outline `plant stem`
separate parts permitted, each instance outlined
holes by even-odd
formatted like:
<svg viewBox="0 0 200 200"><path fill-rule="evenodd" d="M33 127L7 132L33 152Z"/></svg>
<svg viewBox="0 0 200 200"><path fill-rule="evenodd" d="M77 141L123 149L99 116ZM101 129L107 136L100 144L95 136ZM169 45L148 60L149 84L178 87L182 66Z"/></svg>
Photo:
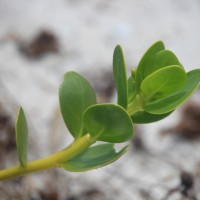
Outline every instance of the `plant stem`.
<svg viewBox="0 0 200 200"><path fill-rule="evenodd" d="M0 180L3 180L16 177L19 176L34 172L48 169L53 168L60 167L61 163L67 161L71 159L87 148L96 141L96 138L93 138L88 134L84 136L75 141L69 146L64 149L49 156L41 159L29 162L25 165L27 166L23 168L18 165L5 169L0 171Z"/></svg>

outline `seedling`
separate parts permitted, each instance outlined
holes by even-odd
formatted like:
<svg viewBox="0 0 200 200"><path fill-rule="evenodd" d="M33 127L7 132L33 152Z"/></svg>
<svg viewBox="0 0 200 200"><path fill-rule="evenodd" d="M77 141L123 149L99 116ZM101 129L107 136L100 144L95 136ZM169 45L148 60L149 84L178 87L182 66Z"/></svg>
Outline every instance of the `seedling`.
<svg viewBox="0 0 200 200"><path fill-rule="evenodd" d="M16 122L16 139L19 164L13 167L6 169L0 171L0 180L7 179L38 171L54 168L62 168L68 171L77 172L81 172L101 167L109 164L121 157L128 149L128 146L124 146L121 150L117 152L114 147L114 143L122 143L131 139L134 133L133 126L135 124L155 122L168 116L180 105L189 98L198 87L200 82L200 69L196 69L186 73L182 65L172 51L165 50L164 44L159 40L149 48L144 55L139 63L137 69L132 69L131 75L127 78L125 63L121 47L117 46L114 51L113 62L113 71L115 84L117 92L117 104L98 104L96 101L96 96L94 91L89 82L76 72L67 72L61 85L59 91L60 109L65 123L74 140L68 147L45 158L29 162L27 162L27 146L28 130L25 116L22 108L20 108ZM101 144L94 144L98 141L102 141Z"/></svg>

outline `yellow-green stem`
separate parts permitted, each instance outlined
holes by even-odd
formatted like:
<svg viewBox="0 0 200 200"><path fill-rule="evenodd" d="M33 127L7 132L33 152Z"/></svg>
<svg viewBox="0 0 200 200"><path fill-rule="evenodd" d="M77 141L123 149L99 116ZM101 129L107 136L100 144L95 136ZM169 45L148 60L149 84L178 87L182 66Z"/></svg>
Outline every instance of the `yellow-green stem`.
<svg viewBox="0 0 200 200"><path fill-rule="evenodd" d="M47 157L38 160L32 161L27 163L25 168L20 167L20 165L17 165L0 171L0 180L4 180L7 179L12 178L26 174L39 171L48 169L53 168L60 167L61 163L63 162L71 159L87 148L96 141L96 139L92 137L88 134L74 141L71 145L66 148Z"/></svg>

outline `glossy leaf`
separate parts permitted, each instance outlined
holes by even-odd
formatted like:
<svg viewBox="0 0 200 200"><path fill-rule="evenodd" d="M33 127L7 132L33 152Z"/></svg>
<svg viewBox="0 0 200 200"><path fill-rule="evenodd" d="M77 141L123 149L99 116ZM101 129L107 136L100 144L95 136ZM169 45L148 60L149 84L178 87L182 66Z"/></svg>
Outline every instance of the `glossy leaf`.
<svg viewBox="0 0 200 200"><path fill-rule="evenodd" d="M117 143L124 142L128 140L132 137L133 133L133 129L131 120L129 116L125 110L121 107L117 105L111 104L99 104L90 107L86 110L83 116L84 127L85 127L89 134L93 137L98 137L98 139L96 140L103 141Z"/></svg>
<svg viewBox="0 0 200 200"><path fill-rule="evenodd" d="M140 112L137 112L131 115L132 122L136 124L142 124L156 122L163 119L172 113L172 112L167 113L163 114L151 114L147 112L143 111L138 111Z"/></svg>
<svg viewBox="0 0 200 200"><path fill-rule="evenodd" d="M186 80L187 76L185 72L182 67L173 65L173 66L166 67L158 70L154 72L143 80L141 85L141 89L142 93L147 100L150 101L156 99L165 97L182 88Z"/></svg>
<svg viewBox="0 0 200 200"><path fill-rule="evenodd" d="M198 87L199 86L200 78L200 69L196 69L187 73L187 79L183 87L176 92L164 98L158 99L158 100L147 103L144 107L144 110L150 113L155 114L161 114L169 112L173 110L178 106L189 98Z"/></svg>
<svg viewBox="0 0 200 200"><path fill-rule="evenodd" d="M122 50L120 46L119 45L115 47L113 58L113 71L115 84L117 91L118 97L117 101L119 105L123 107L125 110L127 107L128 100L127 87L127 83L126 70L125 63Z"/></svg>
<svg viewBox="0 0 200 200"><path fill-rule="evenodd" d="M153 67L155 57L158 52L163 50L165 49L164 45L162 41L158 41L149 48L143 56L137 68L136 73L136 77L135 75L136 81L136 88L139 93L140 89L140 85L144 78L149 75L149 70L151 70L152 65Z"/></svg>
<svg viewBox="0 0 200 200"><path fill-rule="evenodd" d="M113 144L102 144L98 145L91 147L81 154L71 160L64 163L62 165L63 168L68 171L79 172L87 171L90 170L98 168L109 164L113 162L122 156L127 150L127 146L122 149L121 151L117 152L115 151L114 146Z"/></svg>
<svg viewBox="0 0 200 200"><path fill-rule="evenodd" d="M160 51L156 54L154 59L153 61L153 65L147 69L146 70L145 77L149 75L155 71L164 67L170 66L172 65L176 65L181 66L181 65L178 59L174 53L168 50L164 50Z"/></svg>
<svg viewBox="0 0 200 200"><path fill-rule="evenodd" d="M65 74L63 82L60 87L59 94L60 106L62 115L65 123L73 137L76 138L87 133L83 130L82 125L82 116L85 109L92 105L96 103L96 98L95 93L93 89L90 85L88 81L83 78L82 76L77 73L73 72L69 72Z"/></svg>
<svg viewBox="0 0 200 200"><path fill-rule="evenodd" d="M23 109L20 107L19 109L17 118L15 126L16 136L16 141L18 157L20 165L20 166L24 168L26 165L27 159L27 155L28 137L28 129L26 120Z"/></svg>

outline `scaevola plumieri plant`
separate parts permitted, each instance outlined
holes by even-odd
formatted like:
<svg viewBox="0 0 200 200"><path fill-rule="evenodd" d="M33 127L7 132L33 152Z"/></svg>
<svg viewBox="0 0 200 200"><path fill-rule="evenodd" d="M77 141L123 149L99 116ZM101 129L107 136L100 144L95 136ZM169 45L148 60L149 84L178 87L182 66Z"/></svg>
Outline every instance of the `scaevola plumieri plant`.
<svg viewBox="0 0 200 200"><path fill-rule="evenodd" d="M200 69L195 69L186 73L182 65L173 52L165 49L163 42L158 41L149 48L143 56L136 69L132 69L131 75L127 78L125 63L122 50L120 46L116 46L113 57L113 72L117 95L117 104L110 103L100 104L96 103L96 96L94 91L89 82L76 72L71 71L66 73L59 89L59 93L60 109L65 123L74 140L69 146L47 157L37 160L27 162L27 146L28 130L25 115L22 108L20 106L16 122L16 139L19 164L9 168L0 171L0 180L12 178L34 172L54 168L62 168L68 171L77 172L81 172L98 168L109 164L121 157L129 147L125 145L121 150L116 151L114 147L114 143L124 143L132 138L134 131L134 124L141 124L154 122L162 119L171 114L174 110L191 96L198 87L200 83ZM95 144L97 141L101 141L101 143Z"/></svg>

